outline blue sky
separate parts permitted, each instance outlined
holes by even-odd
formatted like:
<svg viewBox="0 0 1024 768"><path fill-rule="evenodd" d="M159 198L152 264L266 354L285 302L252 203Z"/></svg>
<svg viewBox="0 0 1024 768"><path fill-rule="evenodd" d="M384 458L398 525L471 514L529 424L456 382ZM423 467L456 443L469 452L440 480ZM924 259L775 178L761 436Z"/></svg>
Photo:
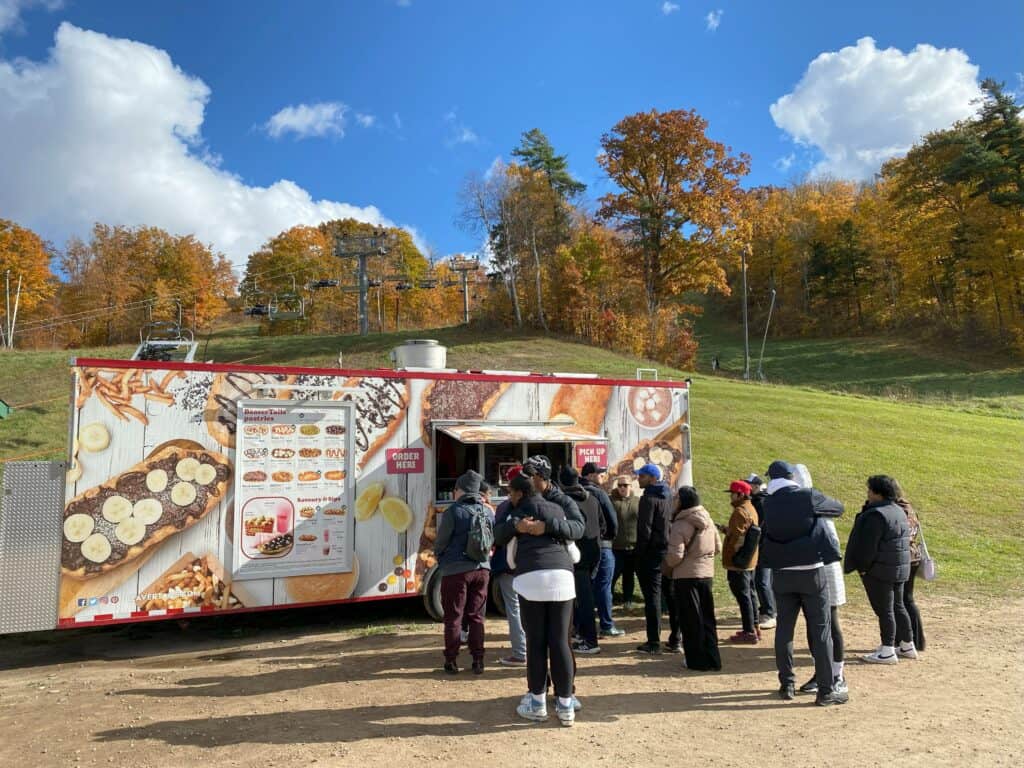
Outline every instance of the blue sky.
<svg viewBox="0 0 1024 768"><path fill-rule="evenodd" d="M626 114L649 109L694 108L710 122L709 135L753 156L749 184L783 183L804 172L863 177L919 135L965 114L979 78L994 77L1021 91L1018 73L1024 71L1024 4L998 0L980 6L956 2L736 3L723 0L514 2L374 1L163 3L66 0L0 0L0 89L18 93L0 113L14 183L0 193L0 217L15 218L57 241L87 231L89 221L145 223L195 231L238 261L257 243L288 225L342 211L408 226L440 254L479 248L479 239L457 228L457 189L468 171L485 171L496 157L508 157L523 131L539 126L568 159L593 200L608 190L595 161L600 135ZM267 126L273 115L307 104L326 122L296 120L300 111L284 112L277 137ZM184 152L205 166L176 168ZM318 124L324 135L303 136L288 125L307 131ZM169 57L150 73L154 50ZM220 211L221 198L237 197ZM105 159L90 166L87 155Z"/></svg>

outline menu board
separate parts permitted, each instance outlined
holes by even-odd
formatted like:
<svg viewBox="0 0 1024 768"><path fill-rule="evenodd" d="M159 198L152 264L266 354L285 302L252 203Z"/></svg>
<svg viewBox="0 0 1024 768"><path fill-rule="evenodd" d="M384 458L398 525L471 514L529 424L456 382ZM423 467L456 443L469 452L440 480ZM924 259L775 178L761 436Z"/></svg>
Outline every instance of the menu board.
<svg viewBox="0 0 1024 768"><path fill-rule="evenodd" d="M353 473L353 408L352 403L268 400L240 400L238 406L232 568L235 580L315 574L352 572L353 564L352 490L355 479Z"/></svg>

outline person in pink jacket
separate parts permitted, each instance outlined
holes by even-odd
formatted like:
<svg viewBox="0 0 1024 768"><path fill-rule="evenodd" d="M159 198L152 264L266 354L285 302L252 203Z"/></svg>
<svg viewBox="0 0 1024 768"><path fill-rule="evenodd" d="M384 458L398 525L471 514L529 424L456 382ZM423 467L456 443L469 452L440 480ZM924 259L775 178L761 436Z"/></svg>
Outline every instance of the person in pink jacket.
<svg viewBox="0 0 1024 768"><path fill-rule="evenodd" d="M684 486L679 489L676 509L669 525L667 550L663 562L663 570L673 581L673 588L683 636L684 665L691 670L704 671L716 671L721 669L712 586L717 557L723 551L719 534L707 510L702 506L696 488Z"/></svg>

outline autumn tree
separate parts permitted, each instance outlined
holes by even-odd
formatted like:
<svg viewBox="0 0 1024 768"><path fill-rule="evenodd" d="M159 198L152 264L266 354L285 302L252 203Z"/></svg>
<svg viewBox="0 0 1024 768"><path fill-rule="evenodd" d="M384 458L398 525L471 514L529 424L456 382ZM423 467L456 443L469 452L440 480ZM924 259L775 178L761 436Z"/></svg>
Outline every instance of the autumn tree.
<svg viewBox="0 0 1024 768"><path fill-rule="evenodd" d="M53 255L47 244L35 233L8 220L0 219L0 288L5 294L0 308L3 318L0 328L0 346L13 347L19 316L31 318L33 312L47 302L55 294L56 280L49 266Z"/></svg>
<svg viewBox="0 0 1024 768"><path fill-rule="evenodd" d="M742 202L740 179L749 172L749 158L744 154L733 156L730 148L706 136L707 122L694 111L675 110L663 113L655 110L626 117L601 138L602 149L597 162L620 190L601 197L598 218L616 225L626 238L625 267L641 275L649 324L653 330L663 304L687 291L728 290L723 265L734 256L736 244L733 236Z"/></svg>

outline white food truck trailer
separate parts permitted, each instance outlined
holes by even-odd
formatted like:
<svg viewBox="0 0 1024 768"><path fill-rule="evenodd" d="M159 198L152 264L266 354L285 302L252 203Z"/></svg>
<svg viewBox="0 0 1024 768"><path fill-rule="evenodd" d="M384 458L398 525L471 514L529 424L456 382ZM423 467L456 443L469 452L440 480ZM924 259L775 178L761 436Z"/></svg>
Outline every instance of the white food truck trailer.
<svg viewBox="0 0 1024 768"><path fill-rule="evenodd" d="M648 463L658 464L672 487L692 483L687 386L685 382L601 379L595 376L414 367L380 371L79 359L73 361L68 456L65 462L12 462L6 466L0 520L0 633L189 617L198 614L254 611L422 595L429 612L437 617L439 580L433 577L436 516L452 501L455 479L469 468L481 472L499 500L507 489L507 470L531 454L547 454L555 467L592 461L609 468L609 479ZM436 359L437 348L420 347Z"/></svg>

